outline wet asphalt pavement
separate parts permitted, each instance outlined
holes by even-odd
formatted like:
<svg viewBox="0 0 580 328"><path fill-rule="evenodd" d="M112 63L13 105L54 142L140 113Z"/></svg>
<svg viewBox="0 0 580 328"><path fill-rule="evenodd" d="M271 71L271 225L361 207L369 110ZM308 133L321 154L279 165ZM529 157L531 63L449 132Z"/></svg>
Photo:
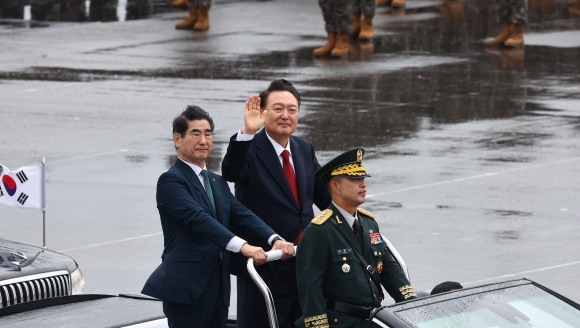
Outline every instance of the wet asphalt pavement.
<svg viewBox="0 0 580 328"><path fill-rule="evenodd" d="M218 172L230 136L243 125L242 111L246 97L267 87L270 80L283 77L295 83L303 98L298 134L313 143L321 164L348 148L362 146L367 150L365 166L369 172L367 203L361 206L375 214L383 232L406 260L415 289L428 290L442 281L451 280L471 285L527 276L580 303L580 142L580 15L564 1L530 1L530 17L524 50L485 49L482 40L498 33L494 7L483 1L456 2L409 0L403 12L380 7L374 21L376 36L371 44L352 43L348 60L312 59L311 50L325 41L321 12L315 0L276 1L260 2L235 2L216 5L211 11L211 28L208 32L176 31L173 26L185 13L171 12L140 20L102 23L24 23L12 20L1 21L0 38L0 162L12 169L39 163L43 155L47 160L48 247L74 257L85 274L88 293L137 293L160 261L163 242L155 200L156 179L176 160L171 137L171 120L188 104L196 104L209 111L216 123L216 143L208 167ZM0 237L40 246L42 242L42 215L36 211L23 211L4 206L0 210Z"/></svg>

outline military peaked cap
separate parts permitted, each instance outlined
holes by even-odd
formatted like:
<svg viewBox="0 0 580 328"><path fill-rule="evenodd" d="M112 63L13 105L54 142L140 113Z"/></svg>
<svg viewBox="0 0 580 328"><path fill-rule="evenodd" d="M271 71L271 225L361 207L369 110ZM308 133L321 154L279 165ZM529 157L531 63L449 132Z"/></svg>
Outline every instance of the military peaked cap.
<svg viewBox="0 0 580 328"><path fill-rule="evenodd" d="M330 161L315 172L315 177L320 178L325 184L329 182L332 177L337 176L343 176L349 178L359 178L370 177L362 164L362 159L365 152L363 148L356 148L347 151L339 155Z"/></svg>

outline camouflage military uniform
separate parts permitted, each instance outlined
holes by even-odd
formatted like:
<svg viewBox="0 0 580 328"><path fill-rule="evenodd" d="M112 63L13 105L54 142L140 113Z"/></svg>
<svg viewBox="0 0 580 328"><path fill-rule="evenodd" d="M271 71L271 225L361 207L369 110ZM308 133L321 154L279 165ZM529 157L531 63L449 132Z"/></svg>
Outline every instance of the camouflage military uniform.
<svg viewBox="0 0 580 328"><path fill-rule="evenodd" d="M526 24L527 19L527 15L526 0L495 0L498 13L498 18L499 22L507 22L513 24Z"/></svg>
<svg viewBox="0 0 580 328"><path fill-rule="evenodd" d="M319 0L319 6L321 7L325 24L325 28L327 32L350 33L352 29L353 4L353 0Z"/></svg>
<svg viewBox="0 0 580 328"><path fill-rule="evenodd" d="M211 8L211 0L187 0L187 5L190 9L192 7Z"/></svg>
<svg viewBox="0 0 580 328"><path fill-rule="evenodd" d="M353 13L361 13L365 16L373 16L375 15L376 5L376 0L354 0L353 3Z"/></svg>

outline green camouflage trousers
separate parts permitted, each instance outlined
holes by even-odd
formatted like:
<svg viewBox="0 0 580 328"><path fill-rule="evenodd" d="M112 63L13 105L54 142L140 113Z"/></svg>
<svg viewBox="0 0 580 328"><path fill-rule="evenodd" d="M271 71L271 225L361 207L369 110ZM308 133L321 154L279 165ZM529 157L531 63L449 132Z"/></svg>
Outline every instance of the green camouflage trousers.
<svg viewBox="0 0 580 328"><path fill-rule="evenodd" d="M187 0L187 6L188 8L193 7L197 7L210 8L211 6L211 0Z"/></svg>
<svg viewBox="0 0 580 328"><path fill-rule="evenodd" d="M498 22L507 22L513 24L526 24L527 19L527 15L526 0L495 0L498 13Z"/></svg>
<svg viewBox="0 0 580 328"><path fill-rule="evenodd" d="M321 7L325 24L325 30L328 32L351 33L352 27L353 5L353 0L319 0L319 6Z"/></svg>
<svg viewBox="0 0 580 328"><path fill-rule="evenodd" d="M353 13L361 13L365 16L373 16L375 15L376 5L376 0L353 0Z"/></svg>

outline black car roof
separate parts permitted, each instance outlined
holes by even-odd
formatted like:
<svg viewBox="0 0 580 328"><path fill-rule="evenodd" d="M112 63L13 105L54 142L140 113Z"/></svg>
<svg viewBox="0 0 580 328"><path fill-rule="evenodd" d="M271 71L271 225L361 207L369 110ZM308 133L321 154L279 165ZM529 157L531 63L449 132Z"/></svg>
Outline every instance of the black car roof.
<svg viewBox="0 0 580 328"><path fill-rule="evenodd" d="M121 327L164 318L161 302L155 299L146 297L101 295L74 295L20 304L5 308L0 310L0 320L2 328L57 327L93 328L104 327Z"/></svg>

